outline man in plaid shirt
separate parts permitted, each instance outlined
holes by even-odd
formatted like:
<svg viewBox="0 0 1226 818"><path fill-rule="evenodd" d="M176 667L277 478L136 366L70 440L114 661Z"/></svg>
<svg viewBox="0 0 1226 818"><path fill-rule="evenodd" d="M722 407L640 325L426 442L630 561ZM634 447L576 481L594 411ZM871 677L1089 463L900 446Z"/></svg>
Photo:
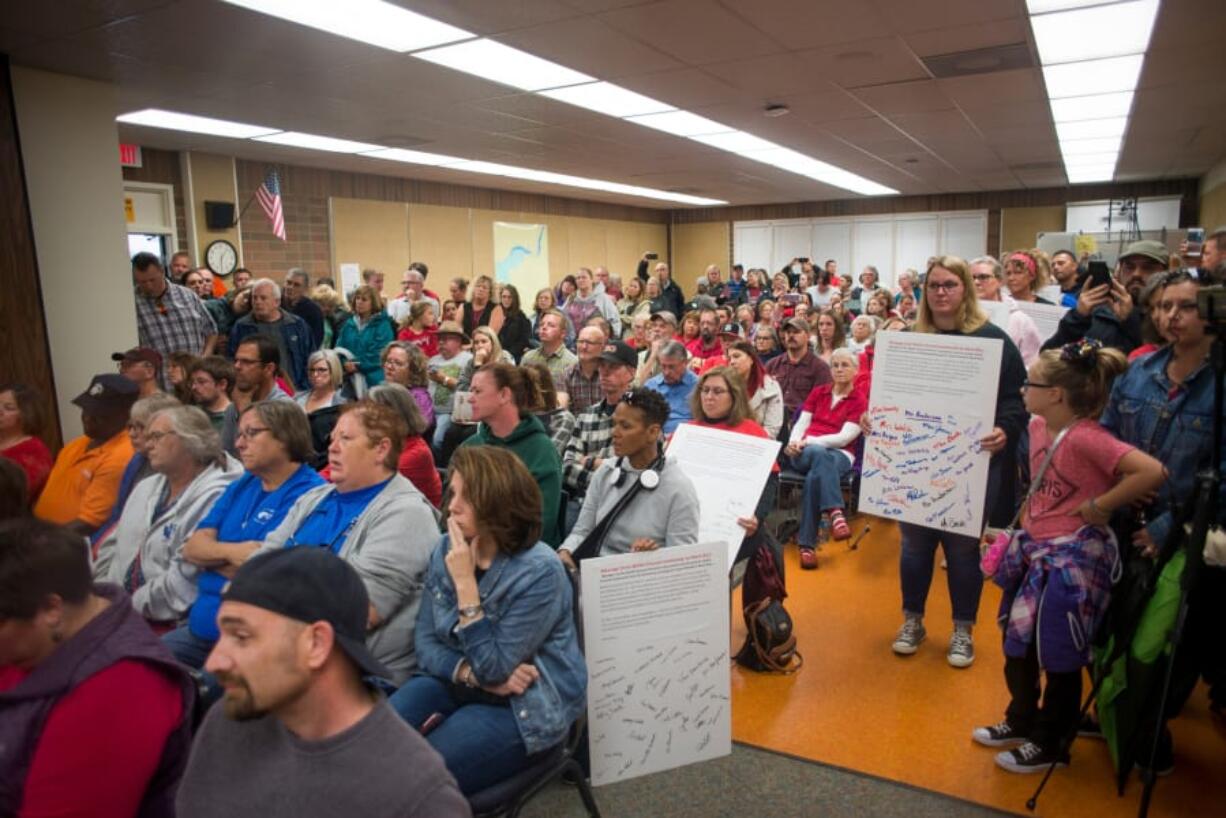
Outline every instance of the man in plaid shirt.
<svg viewBox="0 0 1226 818"><path fill-rule="evenodd" d="M560 383L555 384L558 390L568 395L568 408L577 416L599 402L603 396L600 372L600 363L607 339L606 333L597 325L588 325L579 330L576 346L578 361L567 368Z"/></svg>
<svg viewBox="0 0 1226 818"><path fill-rule="evenodd" d="M633 382L638 357L634 350L622 341L614 340L605 345L598 361L602 399L577 416L574 431L563 455L562 464L564 488L570 493L575 517L591 477L604 460L612 455L613 411Z"/></svg>
<svg viewBox="0 0 1226 818"><path fill-rule="evenodd" d="M197 295L189 289L169 281L158 258L150 253L139 253L132 258L139 346L154 349L161 355L163 364L159 377L163 387L168 381L166 368L173 353L186 352L203 357L211 353L219 337L215 322Z"/></svg>

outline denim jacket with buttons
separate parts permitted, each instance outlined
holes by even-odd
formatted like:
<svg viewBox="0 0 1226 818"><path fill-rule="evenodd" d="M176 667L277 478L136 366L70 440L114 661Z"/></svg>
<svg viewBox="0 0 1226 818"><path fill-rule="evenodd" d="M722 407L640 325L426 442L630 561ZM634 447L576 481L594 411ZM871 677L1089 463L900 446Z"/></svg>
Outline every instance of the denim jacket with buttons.
<svg viewBox="0 0 1226 818"><path fill-rule="evenodd" d="M1191 373L1174 399L1168 398L1173 384L1165 372L1173 351L1168 347L1136 360L1114 384L1110 399L1100 422L1121 440L1133 445L1162 462L1169 474L1147 514L1146 528L1155 544L1162 547L1173 524L1172 503L1192 501L1196 471L1205 464L1201 456L1212 448L1214 378L1212 369L1206 362ZM1226 466L1225 449L1215 465ZM1226 511L1226 495L1218 507Z"/></svg>
<svg viewBox="0 0 1226 818"><path fill-rule="evenodd" d="M542 542L512 557L500 552L477 583L484 617L460 629L455 586L445 564L450 538L445 535L431 556L415 633L419 670L452 681L462 660L467 659L477 680L484 684L501 684L521 662L533 664L540 676L523 694L510 696L509 703L528 754L544 751L564 740L571 724L584 708L587 678L585 662L579 648L572 607L572 586L554 550Z"/></svg>

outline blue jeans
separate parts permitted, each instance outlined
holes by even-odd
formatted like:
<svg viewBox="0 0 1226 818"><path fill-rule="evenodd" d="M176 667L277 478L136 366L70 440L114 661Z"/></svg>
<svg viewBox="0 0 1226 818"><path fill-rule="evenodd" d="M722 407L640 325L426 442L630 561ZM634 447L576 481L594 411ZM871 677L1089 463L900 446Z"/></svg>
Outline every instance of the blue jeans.
<svg viewBox="0 0 1226 818"><path fill-rule="evenodd" d="M444 414L436 413L435 418L436 423L432 442L433 450L437 453L442 447L443 439L448 429L452 424L451 413Z"/></svg>
<svg viewBox="0 0 1226 818"><path fill-rule="evenodd" d="M162 638L163 643L179 662L191 668L198 670L206 687L203 704L208 706L220 699L224 692L214 675L204 670L204 665L216 642L199 637L192 633L188 625L182 625L177 628L164 634Z"/></svg>
<svg viewBox="0 0 1226 818"><path fill-rule="evenodd" d="M804 493L800 526L797 535L797 544L803 548L812 548L816 545L819 525L823 511L844 508L841 479L852 470L852 463L842 450L816 445L809 445L797 456L791 459L791 465L797 471L805 475Z"/></svg>
<svg viewBox="0 0 1226 818"><path fill-rule="evenodd" d="M980 558L979 539L971 536L953 534L904 522L900 524L902 539L900 561L900 571L904 613L922 617L934 570L934 558L938 542L943 548L947 563L947 578L954 624L974 625L984 582L979 563Z"/></svg>
<svg viewBox="0 0 1226 818"><path fill-rule="evenodd" d="M510 706L459 702L453 695L448 682L433 676L413 676L389 700L390 705L412 727L419 730L428 718L437 712L445 719L425 736L426 740L443 758L463 794L471 795L508 778L527 767L531 761L522 740Z"/></svg>

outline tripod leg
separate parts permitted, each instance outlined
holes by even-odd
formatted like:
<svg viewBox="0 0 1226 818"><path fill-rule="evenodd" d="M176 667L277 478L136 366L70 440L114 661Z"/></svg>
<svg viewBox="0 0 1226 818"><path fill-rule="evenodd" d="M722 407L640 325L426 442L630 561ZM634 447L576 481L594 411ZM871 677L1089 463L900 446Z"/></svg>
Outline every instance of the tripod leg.
<svg viewBox="0 0 1226 818"><path fill-rule="evenodd" d="M1038 801L1054 771L1060 758L1068 753L1077 736L1079 726L1085 718L1096 699L1105 675L1095 679L1089 695L1081 709L1076 723L1068 733L1062 737L1059 749L1055 757L1044 774L1032 797L1026 803L1026 809L1032 812L1036 809Z"/></svg>

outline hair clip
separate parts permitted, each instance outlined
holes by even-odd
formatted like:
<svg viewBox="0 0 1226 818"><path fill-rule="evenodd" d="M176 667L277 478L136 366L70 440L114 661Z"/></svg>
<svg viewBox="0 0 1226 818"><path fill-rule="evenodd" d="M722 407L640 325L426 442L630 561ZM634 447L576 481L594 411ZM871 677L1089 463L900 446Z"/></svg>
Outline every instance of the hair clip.
<svg viewBox="0 0 1226 818"><path fill-rule="evenodd" d="M1093 365L1097 363L1097 352L1103 348L1102 342L1091 338L1084 338L1078 341L1066 344L1061 348L1060 357L1062 361L1076 365Z"/></svg>

